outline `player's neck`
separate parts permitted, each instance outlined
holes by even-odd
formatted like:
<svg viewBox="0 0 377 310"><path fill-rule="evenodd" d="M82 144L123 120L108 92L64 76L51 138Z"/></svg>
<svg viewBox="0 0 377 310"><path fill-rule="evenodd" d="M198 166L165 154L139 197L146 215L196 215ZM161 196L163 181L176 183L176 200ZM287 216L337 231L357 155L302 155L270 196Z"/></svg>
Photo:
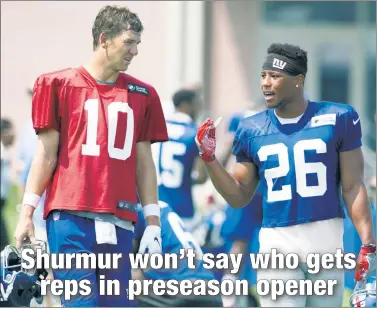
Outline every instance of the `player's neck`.
<svg viewBox="0 0 377 310"><path fill-rule="evenodd" d="M305 111L308 105L307 101L303 98L299 99L301 100L293 101L289 102L275 109L275 112L279 117L284 118L294 118L299 116L303 114Z"/></svg>
<svg viewBox="0 0 377 310"><path fill-rule="evenodd" d="M94 56L88 63L84 65L84 67L93 78L99 81L104 82L116 82L117 78L118 78L119 72L113 70L106 65L106 62L103 61L99 58Z"/></svg>

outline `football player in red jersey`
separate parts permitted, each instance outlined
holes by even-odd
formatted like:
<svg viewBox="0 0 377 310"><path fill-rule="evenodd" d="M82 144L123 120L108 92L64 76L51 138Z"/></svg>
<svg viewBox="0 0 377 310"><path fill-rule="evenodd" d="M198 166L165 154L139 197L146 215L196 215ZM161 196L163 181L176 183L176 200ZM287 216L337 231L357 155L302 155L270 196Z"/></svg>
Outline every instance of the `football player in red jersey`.
<svg viewBox="0 0 377 310"><path fill-rule="evenodd" d="M93 58L86 64L77 68L71 68L41 75L36 80L33 91L32 110L33 125L38 135L38 146L28 178L19 222L15 233L16 243L19 248L25 239L35 240L32 216L42 194L46 190L45 215L50 253L116 253L122 255L117 269L86 269L54 270L55 280L89 280L91 289L89 294L73 296L69 300L61 297L63 307L132 306L127 296L128 282L131 277L129 257L131 250L134 225L137 219L137 191L142 204L147 224L138 252L161 253L160 210L157 203L157 189L156 174L151 152L151 143L168 140L164 116L158 94L152 86L124 73L138 52L143 26L138 16L127 8L108 5L100 10L93 24ZM107 296L100 292L99 278L110 280L118 280L120 284L120 296Z"/></svg>

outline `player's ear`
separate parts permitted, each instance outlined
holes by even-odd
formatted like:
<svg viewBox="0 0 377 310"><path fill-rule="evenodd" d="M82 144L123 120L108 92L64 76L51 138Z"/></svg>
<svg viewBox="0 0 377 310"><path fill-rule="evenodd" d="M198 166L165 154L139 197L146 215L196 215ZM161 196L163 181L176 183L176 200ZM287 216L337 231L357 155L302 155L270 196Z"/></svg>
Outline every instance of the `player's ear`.
<svg viewBox="0 0 377 310"><path fill-rule="evenodd" d="M106 49L107 47L107 34L104 32L102 32L99 37L99 43L101 47Z"/></svg>
<svg viewBox="0 0 377 310"><path fill-rule="evenodd" d="M304 76L300 74L301 75L296 76L295 81L296 87L303 88L304 86Z"/></svg>

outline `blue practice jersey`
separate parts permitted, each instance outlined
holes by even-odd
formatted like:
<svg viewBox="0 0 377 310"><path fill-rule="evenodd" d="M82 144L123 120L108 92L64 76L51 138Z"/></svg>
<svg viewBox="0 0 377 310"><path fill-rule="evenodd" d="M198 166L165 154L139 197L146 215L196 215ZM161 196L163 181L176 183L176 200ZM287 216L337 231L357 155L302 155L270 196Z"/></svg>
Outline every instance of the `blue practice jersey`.
<svg viewBox="0 0 377 310"><path fill-rule="evenodd" d="M246 110L245 112L237 113L232 116L229 122L227 131L234 134L235 133L236 133L239 123L242 119L256 114L257 112L253 110Z"/></svg>
<svg viewBox="0 0 377 310"><path fill-rule="evenodd" d="M251 162L257 166L263 195L263 218L262 227L272 227L287 226L345 216L340 201L340 182L339 153L352 150L361 146L361 132L360 119L357 113L351 106L327 102L308 102L308 106L304 114L297 123L281 125L272 109L242 120L237 130L233 145L233 152L238 162Z"/></svg>
<svg viewBox="0 0 377 310"><path fill-rule="evenodd" d="M186 229L180 217L164 202L160 201L159 203L161 210L161 227L162 253L176 253L179 258L180 249L186 249L191 248L195 250L197 260L196 263L196 269L190 269L186 260L185 259L179 260L178 269L162 269L158 270L150 269L143 272L146 279L156 280L159 279L166 280L173 279L179 281L187 279L200 279L209 280L214 279L213 271L208 270L203 267L203 262L199 259L203 253L200 247L194 239L190 232ZM141 240L146 224L141 206L139 204L138 215L138 221L136 225L134 238L137 240Z"/></svg>
<svg viewBox="0 0 377 310"><path fill-rule="evenodd" d="M158 186L159 194L159 199L169 204L180 217L185 218L193 218L194 212L192 193L192 175L194 162L198 154L198 149L195 142L197 127L188 115L181 113L175 113L166 119L169 141L162 143L156 143L152 145L153 155L157 171Z"/></svg>

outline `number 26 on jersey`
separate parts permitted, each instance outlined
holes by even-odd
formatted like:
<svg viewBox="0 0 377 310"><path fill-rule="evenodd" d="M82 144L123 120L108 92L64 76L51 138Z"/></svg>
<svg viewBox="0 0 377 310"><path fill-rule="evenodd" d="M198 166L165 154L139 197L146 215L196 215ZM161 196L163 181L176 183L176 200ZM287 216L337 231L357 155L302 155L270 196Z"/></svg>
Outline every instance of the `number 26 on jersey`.
<svg viewBox="0 0 377 310"><path fill-rule="evenodd" d="M308 140L302 140L296 143L293 148L294 167L296 182L296 192L302 197L308 197L321 196L327 191L327 178L326 176L327 168L322 162L305 162L305 151L310 150L314 150L318 154L327 153L327 148L326 143L320 139L312 139ZM266 145L261 147L258 152L258 157L261 162L268 160L268 157L272 155L278 155L278 167L266 169L264 173L268 189L267 194L267 201L272 202L283 201L292 199L292 186L289 184L281 186L281 189L273 189L275 179L287 176L291 168L289 158L288 148L283 142L271 145ZM307 185L307 174L317 174L318 184L311 186Z"/></svg>

